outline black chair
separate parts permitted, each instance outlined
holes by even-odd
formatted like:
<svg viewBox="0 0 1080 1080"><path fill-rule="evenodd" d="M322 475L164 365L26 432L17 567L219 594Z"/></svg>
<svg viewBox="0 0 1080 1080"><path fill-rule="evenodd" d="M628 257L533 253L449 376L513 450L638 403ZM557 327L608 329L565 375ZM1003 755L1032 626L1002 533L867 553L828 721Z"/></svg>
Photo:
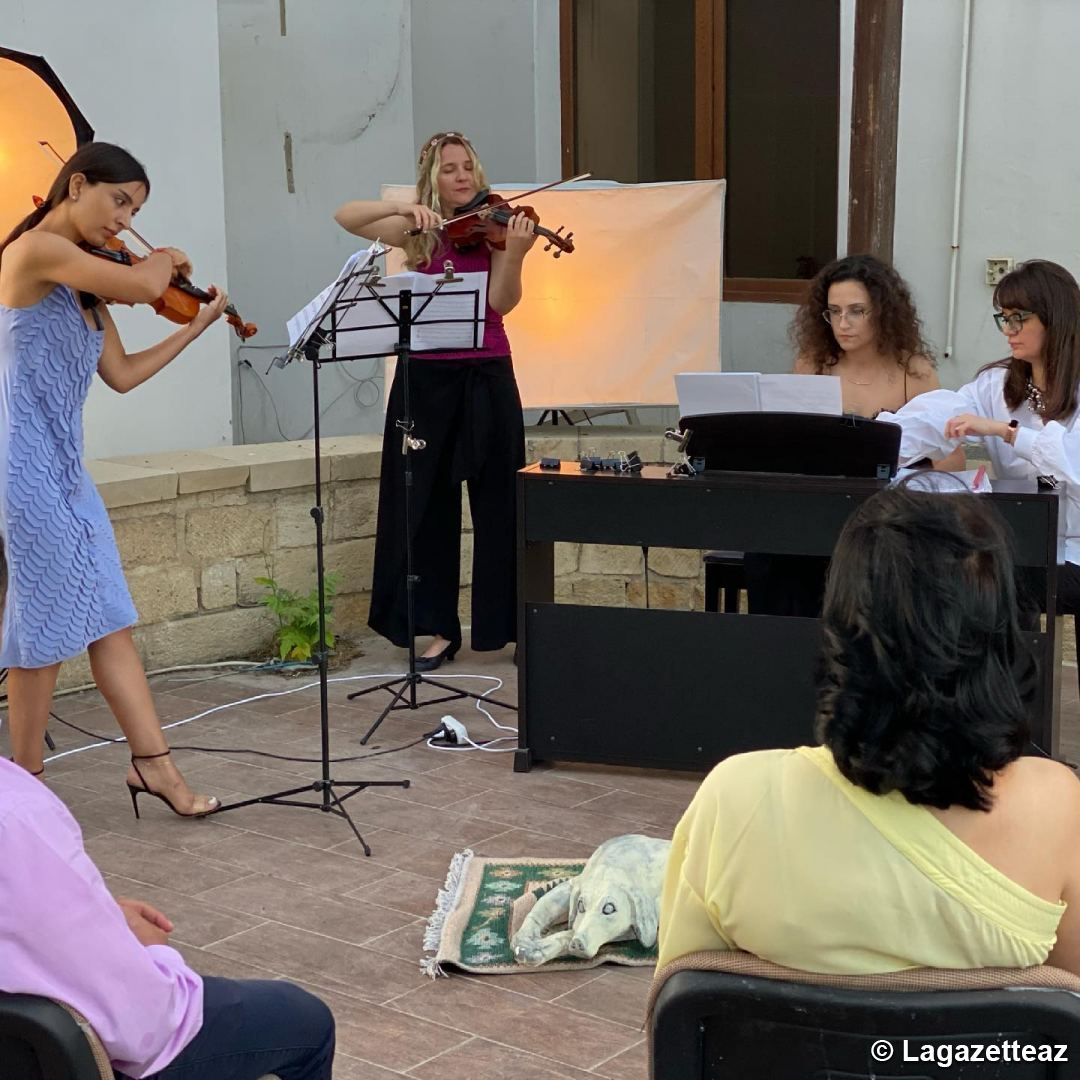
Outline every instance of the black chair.
<svg viewBox="0 0 1080 1080"><path fill-rule="evenodd" d="M853 979L798 974L827 984L790 981L732 970L678 970L666 977L653 999L650 1028L651 1080L744 1080L761 1077L788 1080L892 1080L903 1077L924 1080L1063 1080L1080 1077L1080 979L1046 967L1021 970L934 972L929 969ZM792 973L751 957L745 968ZM967 1047L983 1046L979 1061ZM1038 1060L1048 1056L1066 1060Z"/></svg>
<svg viewBox="0 0 1080 1080"><path fill-rule="evenodd" d="M89 1024L80 1014L50 999L33 995L0 993L0 1076L5 1080L113 1080L114 1074L104 1049Z"/></svg>
<svg viewBox="0 0 1080 1080"><path fill-rule="evenodd" d="M738 613L740 609L740 593L747 588L743 552L709 551L704 554L703 559L705 571L704 604L705 611L718 613L721 609L721 593L723 613Z"/></svg>

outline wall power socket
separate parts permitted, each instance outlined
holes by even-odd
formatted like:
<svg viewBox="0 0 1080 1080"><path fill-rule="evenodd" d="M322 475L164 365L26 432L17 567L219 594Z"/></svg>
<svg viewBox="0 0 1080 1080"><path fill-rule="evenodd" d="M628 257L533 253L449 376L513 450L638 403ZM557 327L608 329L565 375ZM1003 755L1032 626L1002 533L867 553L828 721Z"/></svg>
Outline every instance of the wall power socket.
<svg viewBox="0 0 1080 1080"><path fill-rule="evenodd" d="M996 286L1003 277L1015 268L1015 260L1011 257L992 257L985 260L985 283L989 286Z"/></svg>

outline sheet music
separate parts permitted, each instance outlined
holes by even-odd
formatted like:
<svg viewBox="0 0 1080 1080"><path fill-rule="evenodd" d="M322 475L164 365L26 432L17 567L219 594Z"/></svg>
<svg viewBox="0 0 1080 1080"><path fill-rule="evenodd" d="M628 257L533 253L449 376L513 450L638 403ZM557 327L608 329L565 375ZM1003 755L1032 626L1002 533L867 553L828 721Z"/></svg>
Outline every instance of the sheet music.
<svg viewBox="0 0 1080 1080"><path fill-rule="evenodd" d="M398 311L398 296L405 288L413 292L412 308L414 317L410 342L412 351L439 349L472 349L483 342L488 274L483 272L457 274L458 281L444 284L433 297L440 278L412 270L381 279L374 291L390 310L370 299L371 292L362 289L358 302L344 308L336 321L338 351L378 352L393 353L398 339L398 329L395 321Z"/></svg>
<svg viewBox="0 0 1080 1080"><path fill-rule="evenodd" d="M756 373L717 372L691 372L675 374L676 392L681 416L734 412L757 412L761 410L758 377Z"/></svg>
<svg viewBox="0 0 1080 1080"><path fill-rule="evenodd" d="M840 380L830 376L795 374L762 374L750 372L689 372L675 375L677 398L682 416L736 412L786 412L842 415L842 400Z"/></svg>
<svg viewBox="0 0 1080 1080"><path fill-rule="evenodd" d="M371 248L364 248L349 257L336 279L292 317L287 322L289 344L292 348L309 328L317 323L326 313L325 307L333 294L354 269L363 262L373 257ZM382 248L375 254L382 254Z"/></svg>
<svg viewBox="0 0 1080 1080"><path fill-rule="evenodd" d="M789 412L842 415L842 391L841 380L833 376L809 374L762 374L758 376L761 410L767 412Z"/></svg>

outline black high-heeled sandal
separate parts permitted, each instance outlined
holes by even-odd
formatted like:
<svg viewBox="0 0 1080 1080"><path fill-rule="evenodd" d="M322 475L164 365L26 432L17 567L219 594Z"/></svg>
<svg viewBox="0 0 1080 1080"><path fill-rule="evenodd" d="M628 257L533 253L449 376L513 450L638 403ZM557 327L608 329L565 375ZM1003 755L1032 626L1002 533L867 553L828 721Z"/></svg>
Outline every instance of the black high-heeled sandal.
<svg viewBox="0 0 1080 1080"><path fill-rule="evenodd" d="M151 789L138 767L137 761L151 760L167 756L171 753L170 749L160 753L152 755L132 755L131 764L143 786L139 787L128 782L127 786L131 797L136 818L140 819L140 814L137 799L138 795L145 793L163 801L177 816L188 818L199 818L207 816L218 810L221 804L214 796L206 796L211 804L206 810L189 813L183 813L177 809L167 795L155 791Z"/></svg>
<svg viewBox="0 0 1080 1080"><path fill-rule="evenodd" d="M439 654L431 657L418 657L415 662L415 671L426 672L433 671L439 668L443 662L452 662L461 646L461 640L449 642Z"/></svg>

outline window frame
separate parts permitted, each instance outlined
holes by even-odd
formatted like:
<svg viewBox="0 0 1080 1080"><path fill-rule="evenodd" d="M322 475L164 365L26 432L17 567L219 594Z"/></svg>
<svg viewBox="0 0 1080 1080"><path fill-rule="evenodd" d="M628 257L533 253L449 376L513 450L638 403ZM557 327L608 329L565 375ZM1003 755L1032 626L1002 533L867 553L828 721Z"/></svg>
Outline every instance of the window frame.
<svg viewBox="0 0 1080 1080"><path fill-rule="evenodd" d="M856 9L848 208L848 250L871 252L887 260L891 258L894 215L899 76L903 0L857 0ZM695 179L723 178L725 171L726 84L724 69L727 0L695 0L694 145ZM565 176L575 174L575 89L574 84L575 0L559 0L562 165ZM807 279L723 278L723 300L739 302L800 304L806 299L810 287Z"/></svg>

